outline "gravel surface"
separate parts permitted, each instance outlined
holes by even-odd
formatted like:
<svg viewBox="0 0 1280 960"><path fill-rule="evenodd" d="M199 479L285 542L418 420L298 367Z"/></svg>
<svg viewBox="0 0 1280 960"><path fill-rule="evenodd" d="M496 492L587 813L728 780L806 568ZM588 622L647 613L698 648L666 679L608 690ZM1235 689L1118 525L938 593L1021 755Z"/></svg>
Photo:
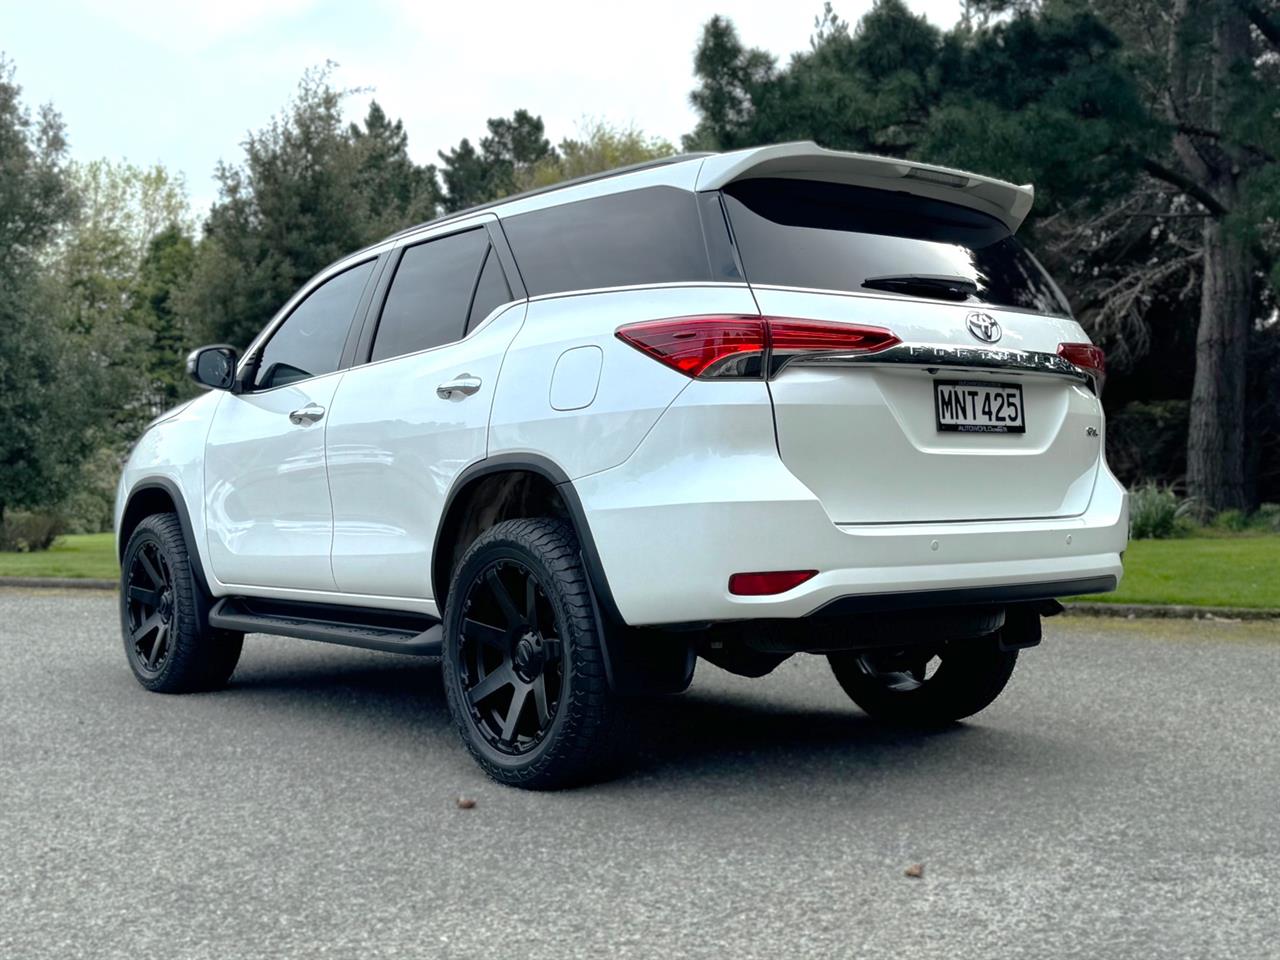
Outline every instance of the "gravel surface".
<svg viewBox="0 0 1280 960"><path fill-rule="evenodd" d="M871 723L845 700L821 659L796 657L764 680L737 679L703 663L689 694L643 705L632 770L608 784L559 794L529 794L488 783L455 740L435 663L267 637L252 637L228 691L177 698L145 693L131 678L121 649L112 594L0 589L0 957L550 957L1187 957L1269 957L1280 948L1280 624L1059 619L1048 625L1045 645L1025 654L1004 697L973 721L933 735L899 733Z"/></svg>

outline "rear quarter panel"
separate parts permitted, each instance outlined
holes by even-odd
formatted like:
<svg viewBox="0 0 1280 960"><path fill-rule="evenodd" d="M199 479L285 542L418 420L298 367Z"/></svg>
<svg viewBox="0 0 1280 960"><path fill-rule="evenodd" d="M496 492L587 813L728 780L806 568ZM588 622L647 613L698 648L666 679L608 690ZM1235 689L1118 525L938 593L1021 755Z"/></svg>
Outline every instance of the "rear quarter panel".
<svg viewBox="0 0 1280 960"><path fill-rule="evenodd" d="M755 302L746 284L691 284L558 295L531 300L525 324L508 349L493 406L489 434L489 456L533 451L556 462L571 480L616 466L628 458L668 406L692 381L617 339L616 330L624 324L667 317L722 313L756 314ZM594 346L600 350L598 381L593 394L581 384L556 382L556 376L587 377L579 348ZM570 410L559 397L576 396Z"/></svg>

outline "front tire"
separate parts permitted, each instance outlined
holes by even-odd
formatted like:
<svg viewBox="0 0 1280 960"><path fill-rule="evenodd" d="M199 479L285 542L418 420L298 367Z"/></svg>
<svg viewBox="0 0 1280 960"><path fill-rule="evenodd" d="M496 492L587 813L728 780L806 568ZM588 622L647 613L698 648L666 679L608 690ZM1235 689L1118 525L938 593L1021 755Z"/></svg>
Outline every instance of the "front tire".
<svg viewBox="0 0 1280 960"><path fill-rule="evenodd" d="M488 775L501 783L531 789L555 789L597 778L608 766L618 708L607 682L601 636L575 534L569 524L546 517L503 521L481 535L465 553L453 577L444 616L444 683L452 717L466 747Z"/></svg>
<svg viewBox="0 0 1280 960"><path fill-rule="evenodd" d="M214 689L224 686L238 663L244 634L210 628L206 620L199 587L193 575L192 563L177 515L170 513L147 516L134 530L123 553L121 568L120 611L124 647L129 664L138 682L152 692L182 693Z"/></svg>
<svg viewBox="0 0 1280 960"><path fill-rule="evenodd" d="M851 652L830 654L828 658L835 677L849 698L870 716L889 723L921 727L943 726L973 715L990 705L1004 689L1017 662L1017 650L1001 650L997 636L949 642L937 650L903 650L865 653Z"/></svg>

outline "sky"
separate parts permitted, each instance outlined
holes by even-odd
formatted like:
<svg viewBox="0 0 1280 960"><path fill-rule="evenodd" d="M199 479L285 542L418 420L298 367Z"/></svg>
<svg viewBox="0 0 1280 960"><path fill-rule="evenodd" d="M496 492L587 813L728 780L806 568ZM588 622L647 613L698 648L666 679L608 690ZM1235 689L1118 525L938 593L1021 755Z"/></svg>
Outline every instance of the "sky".
<svg viewBox="0 0 1280 960"><path fill-rule="evenodd" d="M724 0L646 0L624 3L543 0L539 3L465 0L445 4L421 0L210 0L187 3L156 0L0 0L0 49L13 63L28 106L50 102L65 118L74 160L125 159L143 165L159 162L184 176L198 216L218 195L213 172L218 161L238 162L246 132L261 128L287 104L304 70L334 60L336 86L371 90L348 98L351 119L362 117L371 96L404 122L415 161L434 162L437 151L483 135L485 118L508 115L522 107L542 116L552 141L574 135L588 118L636 128L675 142L697 122L687 98L693 86L692 59L703 23L718 12L731 18L746 44L767 49L782 60L807 46L822 0L751 2ZM959 0L907 0L910 7L944 28L959 18ZM872 0L837 0L836 12L852 22L869 8Z"/></svg>

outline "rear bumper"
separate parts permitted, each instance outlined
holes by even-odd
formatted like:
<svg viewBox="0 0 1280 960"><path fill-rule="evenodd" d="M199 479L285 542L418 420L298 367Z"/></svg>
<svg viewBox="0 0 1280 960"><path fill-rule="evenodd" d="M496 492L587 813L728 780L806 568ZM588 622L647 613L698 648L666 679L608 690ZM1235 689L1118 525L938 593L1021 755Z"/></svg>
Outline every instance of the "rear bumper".
<svg viewBox="0 0 1280 960"><path fill-rule="evenodd" d="M924 591L845 596L832 601L815 611L814 616L820 617L958 607L995 606L1114 591L1118 584L1117 577L1106 575L1079 579Z"/></svg>
<svg viewBox="0 0 1280 960"><path fill-rule="evenodd" d="M1127 493L1102 464L1086 512L1067 518L921 523L834 524L814 494L789 471L777 455L770 422L765 427L745 391L741 403L725 402L728 384L716 384L721 391L714 417L681 411L685 396L676 402L629 460L617 467L573 481L619 614L631 626L765 618L801 618L819 613L992 602L1004 594L1029 599L1114 589L1120 578L1128 525ZM740 597L728 593L728 577L735 572L817 568L819 574L789 592L769 597Z"/></svg>

